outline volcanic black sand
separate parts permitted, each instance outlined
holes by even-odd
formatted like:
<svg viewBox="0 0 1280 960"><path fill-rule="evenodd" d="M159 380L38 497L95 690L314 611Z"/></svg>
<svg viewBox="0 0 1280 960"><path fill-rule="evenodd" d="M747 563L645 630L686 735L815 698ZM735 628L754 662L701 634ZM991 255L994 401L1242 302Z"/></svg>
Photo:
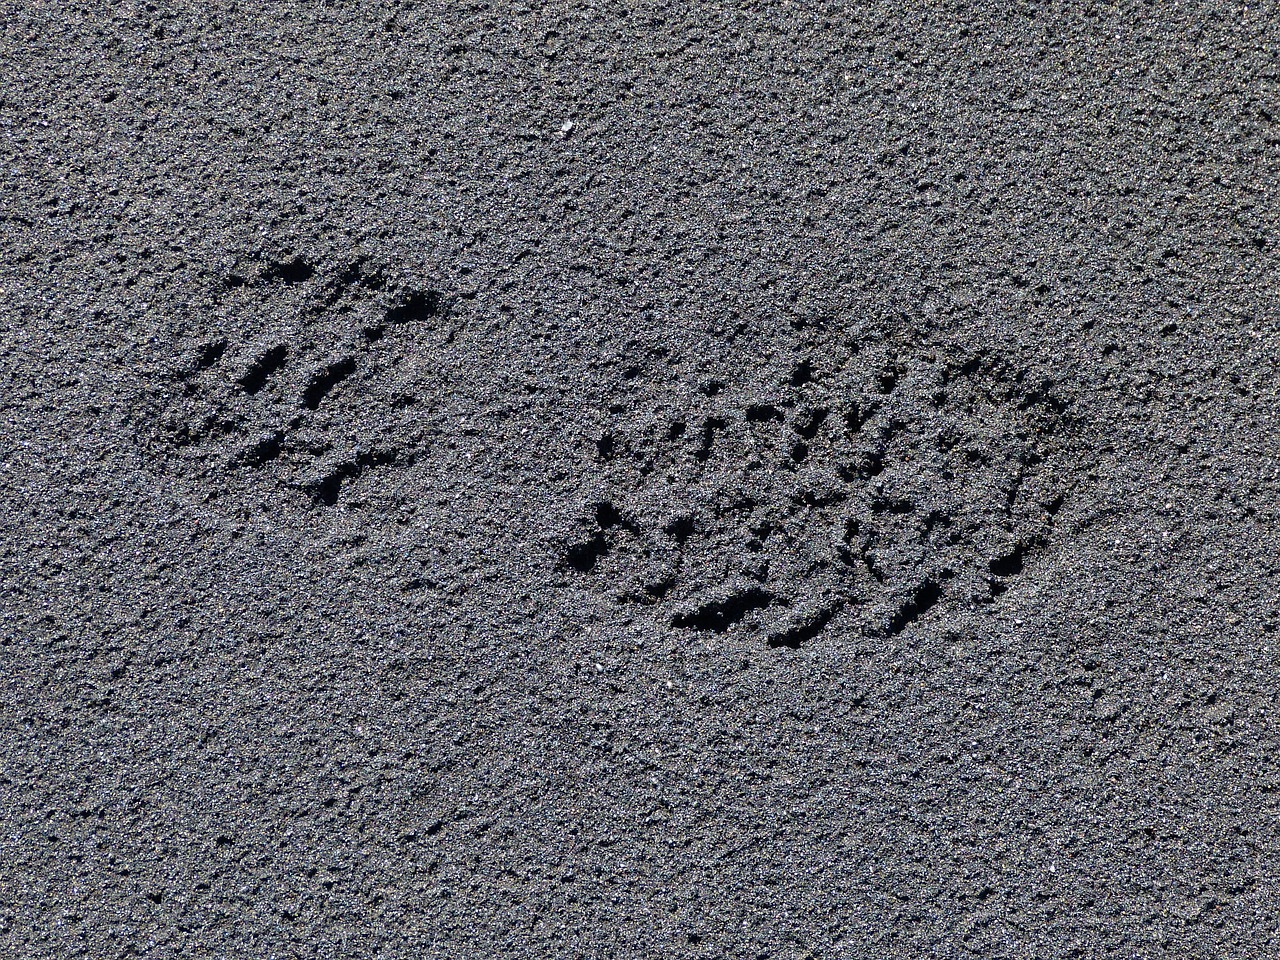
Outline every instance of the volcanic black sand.
<svg viewBox="0 0 1280 960"><path fill-rule="evenodd" d="M807 4L13 3L0 17L0 525L0 719L0 953L17 958L212 957L1271 958L1280 956L1280 525L1280 282L1280 18L1264 4Z"/></svg>

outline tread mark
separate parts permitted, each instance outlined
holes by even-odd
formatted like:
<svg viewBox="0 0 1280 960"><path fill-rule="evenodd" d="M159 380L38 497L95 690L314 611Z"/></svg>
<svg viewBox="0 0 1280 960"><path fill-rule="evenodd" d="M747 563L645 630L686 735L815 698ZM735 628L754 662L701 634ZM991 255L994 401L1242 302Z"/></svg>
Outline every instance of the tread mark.
<svg viewBox="0 0 1280 960"><path fill-rule="evenodd" d="M275 430L262 435L244 448L232 458L231 465L252 466L261 466L279 457L283 449L284 431Z"/></svg>
<svg viewBox="0 0 1280 960"><path fill-rule="evenodd" d="M831 601L792 617L769 634L767 641L769 646L776 649L782 647L797 649L819 635L842 608L844 603L837 601Z"/></svg>
<svg viewBox="0 0 1280 960"><path fill-rule="evenodd" d="M326 396L340 383L352 375L356 369L356 359L352 356L345 356L333 361L313 373L303 392L301 399L302 406L309 410L315 410Z"/></svg>
<svg viewBox="0 0 1280 960"><path fill-rule="evenodd" d="M303 256L299 255L286 260L273 262L262 272L262 279L268 282L278 280L290 285L302 283L312 278L315 273L315 269Z"/></svg>
<svg viewBox="0 0 1280 960"><path fill-rule="evenodd" d="M288 355L288 347L282 343L271 347L252 360L237 382L249 394L256 394L264 387L269 377L282 367Z"/></svg>
<svg viewBox="0 0 1280 960"><path fill-rule="evenodd" d="M402 297L386 310L385 320L388 324L397 325L408 323L423 322L439 315L442 305L442 298L437 291L413 291Z"/></svg>
<svg viewBox="0 0 1280 960"><path fill-rule="evenodd" d="M229 342L224 338L219 338L201 346L195 362L196 371L202 371L215 365L224 355Z"/></svg>
<svg viewBox="0 0 1280 960"><path fill-rule="evenodd" d="M923 581L905 598L889 621L888 629L890 634L898 634L922 616L942 598L941 584L935 579L930 578Z"/></svg>
<svg viewBox="0 0 1280 960"><path fill-rule="evenodd" d="M747 616L751 611L769 606L773 601L773 595L760 586L752 586L744 589L736 590L726 596L702 601L691 607L675 613L671 621L673 626L724 632Z"/></svg>

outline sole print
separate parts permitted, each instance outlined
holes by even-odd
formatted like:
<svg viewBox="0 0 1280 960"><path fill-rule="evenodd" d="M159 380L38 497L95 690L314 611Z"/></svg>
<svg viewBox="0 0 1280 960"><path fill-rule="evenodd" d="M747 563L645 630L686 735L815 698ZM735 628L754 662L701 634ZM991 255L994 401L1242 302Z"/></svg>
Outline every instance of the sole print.
<svg viewBox="0 0 1280 960"><path fill-rule="evenodd" d="M223 335L195 346L188 359L173 371L169 401L160 418L160 441L182 470L214 484L231 474L256 473L307 495L317 506L337 505L346 487L372 469L410 465L422 452L412 410L420 398L412 377L399 368L414 361L421 341L446 338L447 302L438 291L394 283L381 269L359 260L324 270L299 257L268 264L253 278L230 274L225 281L227 309L239 307L256 319L257 337L238 340Z"/></svg>
<svg viewBox="0 0 1280 960"><path fill-rule="evenodd" d="M1072 452L1070 408L1051 379L1009 366L995 351L921 339L871 342L797 356L768 383L712 385L644 422L622 421L599 439L597 458L605 494L582 507L561 555L562 567L573 576L594 580L620 602L658 608L674 628L725 633L743 628L763 634L771 646L799 648L839 619L874 637L900 633L943 603L992 603L1054 539L1055 519L1081 469Z"/></svg>

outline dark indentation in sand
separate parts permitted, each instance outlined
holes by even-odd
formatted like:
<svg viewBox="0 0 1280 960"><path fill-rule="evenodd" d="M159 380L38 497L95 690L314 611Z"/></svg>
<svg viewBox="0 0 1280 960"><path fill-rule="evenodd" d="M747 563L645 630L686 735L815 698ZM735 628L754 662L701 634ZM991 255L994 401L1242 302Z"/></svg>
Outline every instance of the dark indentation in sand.
<svg viewBox="0 0 1280 960"><path fill-rule="evenodd" d="M329 393L340 383L352 375L356 369L356 359L350 355L333 360L312 375L303 391L301 401L304 408L314 411Z"/></svg>
<svg viewBox="0 0 1280 960"><path fill-rule="evenodd" d="M237 465L250 466L260 466L279 457L283 448L284 435L283 431L276 430L263 435L243 449L233 460Z"/></svg>
<svg viewBox="0 0 1280 960"><path fill-rule="evenodd" d="M420 398L412 369L402 378L397 368L414 349L437 345L423 342L435 330L395 329L400 345L388 351L374 345L392 337L392 326L441 314L446 305L441 293L393 287L380 267L360 257L325 266L315 265L300 255L280 259L249 275L229 274L223 279L228 305L248 320L240 327L261 330L254 340L237 344L227 336L195 341L184 361L171 372L175 383L157 422L156 437L171 451L196 448L181 464L208 482L219 483L218 474L288 461L262 473L263 478L310 494L317 503L332 504L341 498L345 484L377 465L408 469L416 462L420 437L412 420L396 415ZM359 424L312 412L334 402L335 390L361 370L384 389L343 393L344 405L354 410ZM289 287L310 281L306 297L298 297ZM230 371L215 369L229 354L236 359ZM245 469L236 481L251 481L255 472ZM391 439L396 433L409 434L406 443ZM378 451L364 454L371 439Z"/></svg>
<svg viewBox="0 0 1280 960"><path fill-rule="evenodd" d="M901 498L895 498L875 497L868 506L873 513L886 513L894 515L904 515L915 511L915 504L909 500Z"/></svg>
<svg viewBox="0 0 1280 960"><path fill-rule="evenodd" d="M790 385L794 387L799 387L811 382L815 378L813 363L809 359L804 359L798 363L792 372L789 378Z"/></svg>
<svg viewBox="0 0 1280 960"><path fill-rule="evenodd" d="M203 345L198 352L195 364L197 370L205 370L217 364L224 355L229 342L224 338L219 338Z"/></svg>
<svg viewBox="0 0 1280 960"><path fill-rule="evenodd" d="M699 446L694 455L697 460L704 461L708 459L714 446L716 432L727 428L727 420L717 416L713 416L706 419L703 424Z"/></svg>
<svg viewBox="0 0 1280 960"><path fill-rule="evenodd" d="M844 420L847 431L851 434L857 434L866 422L874 412L874 407L865 408L857 402L851 402L844 412Z"/></svg>
<svg viewBox="0 0 1280 960"><path fill-rule="evenodd" d="M858 472L860 476L870 479L880 475L885 470L885 451L881 450L876 450L868 453Z"/></svg>
<svg viewBox="0 0 1280 960"><path fill-rule="evenodd" d="M305 282L313 277L315 273L315 267L301 256L295 256L286 260L273 262L263 271L262 278L268 282L279 281L288 284L296 284Z"/></svg>
<svg viewBox="0 0 1280 960"><path fill-rule="evenodd" d="M768 643L770 647L797 649L818 636L826 627L840 609L840 603L831 602L791 617L769 634Z"/></svg>
<svg viewBox="0 0 1280 960"><path fill-rule="evenodd" d="M248 394L256 394L264 387L269 377L282 367L288 355L288 347L283 344L277 344L267 349L252 360L239 379L239 383Z"/></svg>
<svg viewBox="0 0 1280 960"><path fill-rule="evenodd" d="M1001 577L1010 577L1022 572L1026 551L1026 547L1019 547L1007 555L992 559L990 563L990 570L993 575Z"/></svg>
<svg viewBox="0 0 1280 960"><path fill-rule="evenodd" d="M764 403L752 403L745 409L745 417L750 422L770 422L774 421L781 422L784 418L782 413L775 405Z"/></svg>
<svg viewBox="0 0 1280 960"><path fill-rule="evenodd" d="M891 634L900 633L930 610L942 597L942 586L936 579L930 578L921 582L904 600L890 619L888 627Z"/></svg>
<svg viewBox="0 0 1280 960"><path fill-rule="evenodd" d="M806 440L813 440L818 433L829 414L829 409L820 407L804 411L798 416L794 425L795 431Z"/></svg>
<svg viewBox="0 0 1280 960"><path fill-rule="evenodd" d="M832 359L817 377L808 361L778 370L767 380L725 385L655 406L650 416L607 424L586 443L609 485L560 550L560 569L593 575L617 603L668 604L666 623L722 632L740 623L761 629L771 647L799 647L825 631L838 613L846 613L872 636L901 631L951 594L943 570L958 570L972 601L997 596L1024 572L1026 552L1045 544L1064 493L1042 466L1060 455L1064 407L1051 373L957 350L947 357L872 344L861 347L860 360ZM238 456L214 460L223 467L288 460L271 474L323 505L362 502L348 495L347 484L376 464L403 465L394 454L354 455L347 438L332 439L330 416L309 416L341 394L346 406L358 395L339 384L359 371L380 369L362 355L378 335L398 341L420 335L402 326L443 312L438 294L395 287L374 298L365 286L365 271L327 272L325 292L346 284L335 304L316 301L303 312L304 328L258 344L261 354L242 376L245 392L267 392L285 364L308 360L308 375L289 374L297 409L279 389L251 402L219 377L182 374L191 402L173 429L175 447L185 441L181 430L226 433L238 443ZM389 415L404 407L413 395L390 390L376 400ZM741 586L721 587L726 558L742 573ZM1020 551L982 549L995 529ZM1017 500L1031 488L1045 513L1019 509ZM333 341L332 319L355 313L341 340ZM641 352L634 364L647 370L659 351ZM607 409L617 417L636 407L614 400ZM810 609L813 596L835 597L834 605ZM305 326L316 313L332 315L322 326ZM733 390L737 401L707 400ZM399 348L380 361L395 364ZM771 616L751 615L764 605ZM420 334L439 332L427 323Z"/></svg>
<svg viewBox="0 0 1280 960"><path fill-rule="evenodd" d="M617 527L633 533L639 533L639 527L623 515L612 502L604 501L596 505L595 518L598 525L603 531Z"/></svg>
<svg viewBox="0 0 1280 960"><path fill-rule="evenodd" d="M564 553L564 562L566 566L581 573L589 573L594 569L599 560L610 552L610 547L607 532L616 528L622 529L637 535L640 531L636 524L624 517L614 504L606 500L596 504L592 515L590 532L585 538L568 546Z"/></svg>
<svg viewBox="0 0 1280 960"><path fill-rule="evenodd" d="M598 531L593 536L582 542L574 544L567 548L564 559L567 566L580 573L589 573L593 570L600 559L608 553L608 543L602 532Z"/></svg>
<svg viewBox="0 0 1280 960"><path fill-rule="evenodd" d="M890 394L896 387L900 373L896 366L888 366L878 373L876 384L878 391L882 394Z"/></svg>
<svg viewBox="0 0 1280 960"><path fill-rule="evenodd" d="M708 397L713 397L720 393L724 387L723 382L712 378L701 381L698 387L699 392Z"/></svg>
<svg viewBox="0 0 1280 960"><path fill-rule="evenodd" d="M385 274L379 269L370 267L365 259L356 259L349 264L338 274L337 283L344 287L359 285L371 290L380 290L385 286L386 282Z"/></svg>
<svg viewBox="0 0 1280 960"><path fill-rule="evenodd" d="M672 618L672 626L723 632L742 620L752 611L769 606L773 599L772 595L762 587L753 586L734 591L725 596L702 601L689 608L675 613Z"/></svg>
<svg viewBox="0 0 1280 960"><path fill-rule="evenodd" d="M695 524L693 517L686 515L680 515L670 520L664 527L664 531L679 543L684 544L694 532Z"/></svg>
<svg viewBox="0 0 1280 960"><path fill-rule="evenodd" d="M397 325L408 323L424 322L438 315L442 305L442 298L437 291L412 291L404 294L386 310L385 319L388 324Z"/></svg>
<svg viewBox="0 0 1280 960"><path fill-rule="evenodd" d="M394 464L399 458L394 450L379 450L360 453L353 458L333 466L328 470L303 482L302 486L312 497L318 503L331 506L337 503L344 485L360 476L369 468Z"/></svg>
<svg viewBox="0 0 1280 960"><path fill-rule="evenodd" d="M1034 537L1027 540L1018 542L1012 549L1003 555L992 558L989 564L990 571L995 577L1007 578L1017 576L1023 572L1027 558L1045 545L1045 539L1041 537ZM1060 504L1060 499L1056 498L1059 502L1049 504L1047 512L1051 518Z"/></svg>

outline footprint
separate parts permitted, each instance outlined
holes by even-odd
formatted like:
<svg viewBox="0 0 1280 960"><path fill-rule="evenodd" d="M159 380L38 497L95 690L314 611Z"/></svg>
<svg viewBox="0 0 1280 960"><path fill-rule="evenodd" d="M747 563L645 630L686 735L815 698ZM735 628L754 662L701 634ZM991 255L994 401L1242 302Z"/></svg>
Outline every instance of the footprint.
<svg viewBox="0 0 1280 960"><path fill-rule="evenodd" d="M562 553L563 568L623 601L658 606L672 629L715 633L760 632L770 647L796 648L813 641L835 623L873 637L900 634L952 604L993 603L1052 546L1055 516L1082 467L1074 452L1069 402L1049 379L1019 368L990 350L958 342L903 337L900 341L860 344L855 350L802 353L774 380L752 385L717 382L717 390L690 392L687 409L670 418L682 428L662 430L621 421L610 426L596 445L596 462L611 490L609 502L634 506L586 521Z"/></svg>
<svg viewBox="0 0 1280 960"><path fill-rule="evenodd" d="M326 269L298 256L268 264L252 279L232 274L223 285L238 304L273 318L273 329L250 343L219 336L194 346L189 360L174 369L172 399L161 418L162 444L175 463L214 488L231 478L255 476L304 493L318 506L339 504L345 487L373 469L410 466L417 454L403 442L415 433L403 424L412 400L395 372L403 351L394 345L392 331L401 331L416 343L438 337L449 306L440 291L391 283L384 271L360 260ZM377 376L396 382L395 391L373 389Z"/></svg>

